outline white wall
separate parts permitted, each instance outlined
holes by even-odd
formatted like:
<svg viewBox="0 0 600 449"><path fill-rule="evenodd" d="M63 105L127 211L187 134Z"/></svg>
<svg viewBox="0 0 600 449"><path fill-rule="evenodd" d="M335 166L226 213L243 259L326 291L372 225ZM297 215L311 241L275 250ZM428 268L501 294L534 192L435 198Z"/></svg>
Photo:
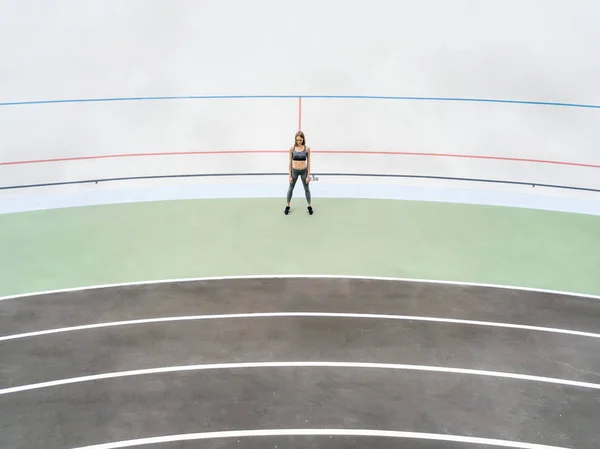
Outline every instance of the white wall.
<svg viewBox="0 0 600 449"><path fill-rule="evenodd" d="M54 103L7 105L22 101L159 96L217 95L351 95L473 98L600 105L600 60L598 55L600 4L596 1L504 0L350 1L316 0L203 1L107 0L101 2L26 0L0 2L2 64L0 79L0 162L136 153L241 150L284 150L291 145L298 123L298 101L294 98L248 99L195 99ZM313 172L384 173L474 178L553 184L600 189L600 168L482 159L369 154L343 154L348 150L442 153L551 160L600 165L600 108L457 101L303 98L302 127L313 150ZM284 172L288 167L285 153L259 153L93 159L60 162L0 165L0 187L102 178L195 173ZM484 187L504 189L500 184Z"/></svg>

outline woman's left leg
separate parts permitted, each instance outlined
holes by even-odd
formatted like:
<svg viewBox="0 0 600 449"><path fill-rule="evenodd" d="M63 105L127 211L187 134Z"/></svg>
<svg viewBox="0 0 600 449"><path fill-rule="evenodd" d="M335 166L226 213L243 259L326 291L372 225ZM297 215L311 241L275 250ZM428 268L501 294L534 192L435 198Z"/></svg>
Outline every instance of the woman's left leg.
<svg viewBox="0 0 600 449"><path fill-rule="evenodd" d="M311 194L307 178L307 170L305 169L301 174L301 180L304 188L306 200L308 205L307 210L308 208L308 212L312 215L313 211L311 204Z"/></svg>
<svg viewBox="0 0 600 449"><path fill-rule="evenodd" d="M301 176L301 180L304 188L305 194L306 199L309 206L310 206L311 200L311 195L308 182L307 181L307 171L308 170L304 169L300 176Z"/></svg>

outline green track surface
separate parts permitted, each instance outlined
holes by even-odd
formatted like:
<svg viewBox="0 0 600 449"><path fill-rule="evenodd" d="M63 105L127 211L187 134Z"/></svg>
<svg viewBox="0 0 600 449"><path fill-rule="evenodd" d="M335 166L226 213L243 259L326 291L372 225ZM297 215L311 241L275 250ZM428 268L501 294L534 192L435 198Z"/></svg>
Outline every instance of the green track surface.
<svg viewBox="0 0 600 449"><path fill-rule="evenodd" d="M0 296L102 284L191 277L269 274L323 274L403 277L498 284L569 291L577 293L600 294L600 217L514 208L390 200L320 199L314 202L315 215L308 216L303 200L295 200L291 215L282 214L284 203L277 199L207 199L94 206L0 215Z"/></svg>

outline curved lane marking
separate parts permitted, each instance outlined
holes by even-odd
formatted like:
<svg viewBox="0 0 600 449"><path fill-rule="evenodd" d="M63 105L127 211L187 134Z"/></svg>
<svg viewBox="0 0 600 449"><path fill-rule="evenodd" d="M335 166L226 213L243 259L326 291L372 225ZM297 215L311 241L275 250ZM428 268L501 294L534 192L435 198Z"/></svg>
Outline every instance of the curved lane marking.
<svg viewBox="0 0 600 449"><path fill-rule="evenodd" d="M367 437L400 438L442 441L486 445L508 448L527 449L571 449L565 447L553 446L515 441L466 436L403 431L376 430L366 429L333 429L321 428L315 429L306 428L302 429L261 429L207 432L154 437L77 447L71 449L116 449L151 444L197 440L228 438L240 438L270 436L344 436Z"/></svg>
<svg viewBox="0 0 600 449"><path fill-rule="evenodd" d="M225 319L299 317L357 318L414 321L461 324L508 328L546 332L596 338L600 338L600 334L566 329L535 326L509 323L448 318L402 315L334 312L257 312L250 313L201 315L149 318L82 325L0 336L0 342L5 341L62 333L84 330L142 324L171 322Z"/></svg>
<svg viewBox="0 0 600 449"><path fill-rule="evenodd" d="M119 287L142 286L172 283L183 283L205 281L238 280L283 279L329 279L368 280L434 284L459 286L480 287L509 290L515 290L524 292L545 293L582 298L600 300L600 295L596 295L556 290L498 284L452 281L437 279L430 279L353 275L313 274L261 274L257 275L236 275L184 278L159 279L107 284L100 284L68 288L33 292L19 294L0 297L0 301L61 293L67 293Z"/></svg>
<svg viewBox="0 0 600 449"><path fill-rule="evenodd" d="M255 362L207 364L154 368L108 373L56 380L1 389L0 395L70 384L115 378L161 373L169 373L189 371L255 368L274 368L307 367L380 369L403 370L465 374L525 380L594 389L600 390L600 384L563 379L521 374L483 370L417 365L381 363L346 362L316 361L284 361L280 362Z"/></svg>

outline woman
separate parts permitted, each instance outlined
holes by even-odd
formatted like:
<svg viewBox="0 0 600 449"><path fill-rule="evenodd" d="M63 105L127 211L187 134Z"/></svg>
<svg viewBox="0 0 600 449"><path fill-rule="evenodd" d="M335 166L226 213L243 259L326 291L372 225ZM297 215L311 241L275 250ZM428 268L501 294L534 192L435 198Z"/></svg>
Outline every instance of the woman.
<svg viewBox="0 0 600 449"><path fill-rule="evenodd" d="M306 146L305 137L303 131L298 131L295 136L295 145L289 149L289 185L287 193L287 204L284 213L289 215L292 194L299 175L304 188L306 198L308 205L307 210L312 216L313 212L311 204L311 196L308 184L310 180L310 148Z"/></svg>

